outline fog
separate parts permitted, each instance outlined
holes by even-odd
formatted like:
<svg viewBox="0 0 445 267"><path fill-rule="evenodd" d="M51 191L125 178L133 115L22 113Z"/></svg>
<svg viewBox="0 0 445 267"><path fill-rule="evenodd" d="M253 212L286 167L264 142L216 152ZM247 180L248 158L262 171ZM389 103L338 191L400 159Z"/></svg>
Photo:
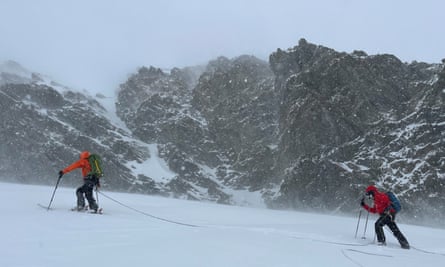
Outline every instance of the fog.
<svg viewBox="0 0 445 267"><path fill-rule="evenodd" d="M75 88L110 94L140 66L153 66L164 68L181 67L202 64L219 56L234 57L244 54L252 55L267 60L270 53L278 48L285 49L295 46L300 38L341 51L363 50L369 54L388 53L396 55L403 61L410 62L414 60L438 64L444 56L445 38L442 20L445 2L438 0L412 1L396 0L392 1L378 0L366 1L338 0L334 1L324 0L299 1L295 0L237 0L215 1L202 0L138 1L134 0L118 1L105 0L89 1L84 0L72 1L43 0L39 1L1 0L0 5L0 61L15 60L30 70L48 75L62 83Z"/></svg>

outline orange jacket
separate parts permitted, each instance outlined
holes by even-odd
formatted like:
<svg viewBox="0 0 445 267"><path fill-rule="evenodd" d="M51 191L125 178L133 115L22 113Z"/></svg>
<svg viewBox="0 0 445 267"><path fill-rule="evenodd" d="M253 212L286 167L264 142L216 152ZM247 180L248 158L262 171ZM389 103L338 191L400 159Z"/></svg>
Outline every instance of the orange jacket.
<svg viewBox="0 0 445 267"><path fill-rule="evenodd" d="M90 153L86 151L85 151L80 154L80 159L77 161L73 163L64 169L63 170L63 174L65 174L72 171L73 170L79 168L81 168L83 178L84 177L86 177L91 171L91 167L88 160Z"/></svg>

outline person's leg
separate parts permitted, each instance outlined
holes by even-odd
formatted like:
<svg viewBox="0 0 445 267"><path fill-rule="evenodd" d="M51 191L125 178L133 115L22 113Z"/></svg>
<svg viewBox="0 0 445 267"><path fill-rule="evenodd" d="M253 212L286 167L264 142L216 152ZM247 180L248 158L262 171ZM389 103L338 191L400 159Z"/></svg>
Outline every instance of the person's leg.
<svg viewBox="0 0 445 267"><path fill-rule="evenodd" d="M96 184L94 179L86 179L85 184L85 195L89 204L89 208L97 212L98 206L95 199L94 198L93 193L93 189Z"/></svg>
<svg viewBox="0 0 445 267"><path fill-rule="evenodd" d="M80 210L84 209L85 205L84 191L84 187L85 185L82 186L76 189L77 203L77 209Z"/></svg>
<svg viewBox="0 0 445 267"><path fill-rule="evenodd" d="M393 219L388 222L387 224L390 229L399 242L402 248L408 249L410 248L409 244L407 240L399 229L394 220L394 216L393 215Z"/></svg>
<svg viewBox="0 0 445 267"><path fill-rule="evenodd" d="M385 219L386 219L385 216L380 216L378 220L376 221L375 226L375 230L377 237L378 244L383 245L387 244L386 243L386 239L384 234L383 227L386 224Z"/></svg>

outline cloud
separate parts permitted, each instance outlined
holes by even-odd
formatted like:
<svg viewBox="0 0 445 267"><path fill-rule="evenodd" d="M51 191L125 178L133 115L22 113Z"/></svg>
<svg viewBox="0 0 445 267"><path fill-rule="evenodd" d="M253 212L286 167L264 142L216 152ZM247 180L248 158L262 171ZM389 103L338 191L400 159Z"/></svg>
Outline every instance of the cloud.
<svg viewBox="0 0 445 267"><path fill-rule="evenodd" d="M88 1L84 0L70 1L43 0L39 1L3 0L0 4L1 15L0 20L0 60L12 59L35 71L45 73L71 86L88 89L94 92L112 91L141 65L167 68L201 64L218 56L234 57L243 54L250 54L265 59L278 48L285 49L295 46L300 38L305 38L310 42L327 46L342 51L365 50L368 54L393 53L404 61L440 62L445 44L441 20L445 5L440 1L426 0L417 4L399 0L389 2L381 0L369 1L341 0L337 1L245 0L209 1L204 0L136 1Z"/></svg>

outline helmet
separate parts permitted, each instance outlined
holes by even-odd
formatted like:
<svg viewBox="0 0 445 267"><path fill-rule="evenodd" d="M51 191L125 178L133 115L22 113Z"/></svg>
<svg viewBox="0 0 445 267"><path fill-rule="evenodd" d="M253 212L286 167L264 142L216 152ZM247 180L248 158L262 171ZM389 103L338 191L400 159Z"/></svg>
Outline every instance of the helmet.
<svg viewBox="0 0 445 267"><path fill-rule="evenodd" d="M91 154L87 151L84 151L80 153L80 159L87 159L90 155Z"/></svg>
<svg viewBox="0 0 445 267"><path fill-rule="evenodd" d="M374 196L377 191L378 191L376 187L372 185L371 185L367 187L366 190L366 195L370 195Z"/></svg>

